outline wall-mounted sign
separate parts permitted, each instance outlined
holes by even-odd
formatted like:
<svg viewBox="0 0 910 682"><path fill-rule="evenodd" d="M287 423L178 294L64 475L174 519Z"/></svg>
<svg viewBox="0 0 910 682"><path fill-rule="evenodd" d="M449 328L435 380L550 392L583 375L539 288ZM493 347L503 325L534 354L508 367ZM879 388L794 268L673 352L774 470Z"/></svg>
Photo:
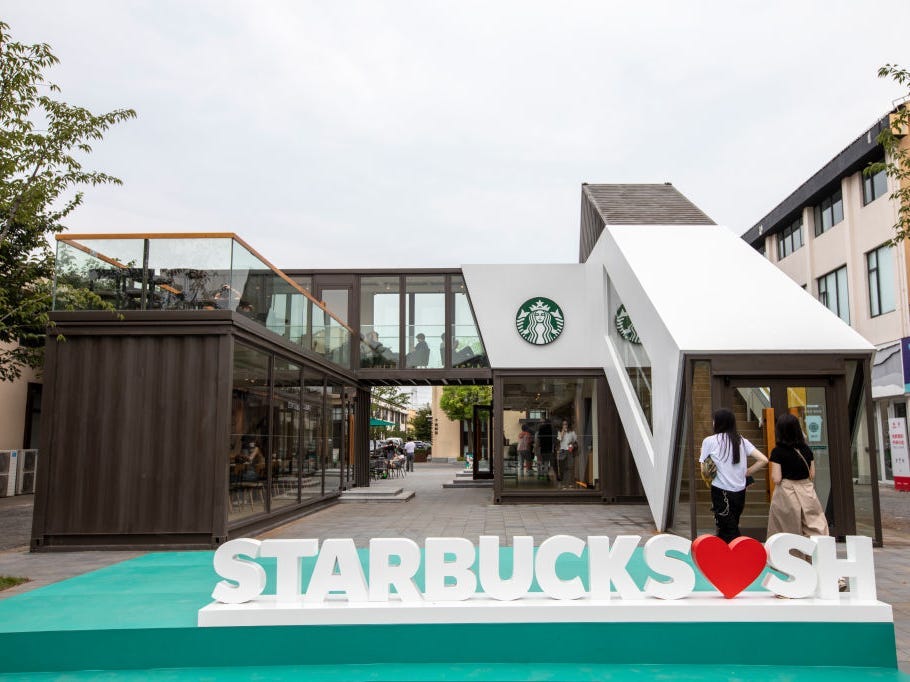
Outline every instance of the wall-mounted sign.
<svg viewBox="0 0 910 682"><path fill-rule="evenodd" d="M910 491L910 458L908 454L906 422L906 418L889 418L889 434L892 471L896 490Z"/></svg>
<svg viewBox="0 0 910 682"><path fill-rule="evenodd" d="M564 327L564 315L559 306L553 301L544 297L536 297L526 301L519 309L516 315L516 328L523 339L535 345L545 345L553 342L560 336Z"/></svg>
<svg viewBox="0 0 910 682"><path fill-rule="evenodd" d="M728 544L711 535L693 541L667 533L648 538L642 552L648 570L662 578L650 577L639 587L630 564L637 556L641 536L552 536L536 548L532 536L514 536L508 578L502 575L500 538L482 535L478 546L463 537L426 538L423 548L408 538L375 538L370 540L368 556L364 564L352 539L236 539L225 543L214 553L214 570L222 579L211 593L216 602L198 611L199 626L273 625L354 622L442 622L451 617L460 622L606 621L615 616L628 620L669 619L662 602L688 599L699 620L780 619L779 608L786 608L790 619L797 605L774 599L774 594L804 600L808 620L844 607L838 588L839 577L849 578L850 598L868 605L877 599L871 538L855 536L846 538L846 558L839 558L834 537L805 537L780 532L763 543L744 536ZM586 560L587 585L579 575L564 578L556 568L563 554ZM269 577L259 558L273 558L275 595L263 595ZM765 593L734 600L762 573ZM696 568L725 598L713 592L695 592ZM315 558L309 577L303 574L302 558ZM692 617L676 606L672 618L686 620ZM790 553L793 549L813 557L811 564ZM535 580L541 591L530 591Z"/></svg>
<svg viewBox="0 0 910 682"><path fill-rule="evenodd" d="M641 341L633 325L631 318L623 304L617 309L614 320L617 331L622 338L631 343L640 345Z"/></svg>

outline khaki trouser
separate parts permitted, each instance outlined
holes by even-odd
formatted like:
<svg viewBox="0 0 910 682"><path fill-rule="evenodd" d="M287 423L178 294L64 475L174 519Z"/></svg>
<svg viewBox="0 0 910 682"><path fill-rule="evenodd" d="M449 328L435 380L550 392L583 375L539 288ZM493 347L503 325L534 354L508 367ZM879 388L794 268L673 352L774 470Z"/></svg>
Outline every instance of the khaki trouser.
<svg viewBox="0 0 910 682"><path fill-rule="evenodd" d="M819 501L812 481L808 478L803 480L795 480L784 479L776 486L770 505L767 532L768 537L776 533L785 532L809 537L829 534L827 521Z"/></svg>

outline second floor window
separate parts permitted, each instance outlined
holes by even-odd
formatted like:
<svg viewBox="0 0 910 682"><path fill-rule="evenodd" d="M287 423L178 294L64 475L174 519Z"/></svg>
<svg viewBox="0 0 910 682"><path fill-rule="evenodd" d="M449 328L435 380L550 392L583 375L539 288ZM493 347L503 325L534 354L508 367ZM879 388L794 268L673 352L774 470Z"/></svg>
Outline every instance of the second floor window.
<svg viewBox="0 0 910 682"><path fill-rule="evenodd" d="M894 251L890 245L885 245L867 253L867 266L869 290L870 316L874 317L895 310L896 306L895 300Z"/></svg>
<svg viewBox="0 0 910 682"><path fill-rule="evenodd" d="M883 170L871 176L863 176L863 204L866 205L885 194L887 191L887 173Z"/></svg>
<svg viewBox="0 0 910 682"><path fill-rule="evenodd" d="M817 281L819 301L846 322L850 324L848 286L847 281L847 269L845 265L821 277Z"/></svg>
<svg viewBox="0 0 910 682"><path fill-rule="evenodd" d="M799 218L781 232L778 238L778 260L781 260L800 248L803 244L802 233L802 219Z"/></svg>
<svg viewBox="0 0 910 682"><path fill-rule="evenodd" d="M842 192L839 189L832 194L826 197L814 208L815 226L814 235L819 236L844 219Z"/></svg>

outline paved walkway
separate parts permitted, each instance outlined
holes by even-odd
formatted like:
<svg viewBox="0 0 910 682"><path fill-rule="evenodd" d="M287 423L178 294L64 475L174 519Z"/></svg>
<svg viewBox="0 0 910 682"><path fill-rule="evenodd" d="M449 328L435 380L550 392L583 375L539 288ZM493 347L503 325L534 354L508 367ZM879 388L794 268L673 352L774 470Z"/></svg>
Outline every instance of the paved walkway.
<svg viewBox="0 0 910 682"><path fill-rule="evenodd" d="M421 543L426 537L439 536L465 537L476 542L479 535L498 535L508 544L514 535L530 535L539 541L554 534L567 533L583 537L589 534L613 536L619 534L639 534L646 537L655 532L648 507L644 505L492 505L490 488L466 489L442 489L442 483L453 480L458 469L454 464L430 463L417 465L417 470L406 477L375 482L375 486L414 489L417 495L409 502L356 502L334 505L264 533L262 538L352 537L358 546L366 546L370 537L407 537ZM31 519L31 503L28 497L0 498L0 575L28 576L31 582L0 592L0 599L136 556L140 552L75 552L30 554L27 550ZM879 598L893 606L900 668L910 673L910 493L898 493L886 487L881 491L885 547L875 551Z"/></svg>

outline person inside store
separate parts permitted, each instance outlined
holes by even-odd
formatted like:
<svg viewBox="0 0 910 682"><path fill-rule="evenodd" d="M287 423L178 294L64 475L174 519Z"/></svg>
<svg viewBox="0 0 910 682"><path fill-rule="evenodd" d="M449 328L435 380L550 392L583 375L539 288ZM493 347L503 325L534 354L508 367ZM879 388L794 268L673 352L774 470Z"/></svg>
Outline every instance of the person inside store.
<svg viewBox="0 0 910 682"><path fill-rule="evenodd" d="M362 353L364 359L363 366L388 367L393 367L397 364L398 356L380 342L379 333L372 329L363 340Z"/></svg>
<svg viewBox="0 0 910 682"><path fill-rule="evenodd" d="M717 469L711 484L712 511L715 517L716 535L728 543L740 536L739 521L745 505L746 489L752 482L752 475L767 465L769 459L749 441L738 433L735 415L731 410L722 407L713 414L713 434L703 440L699 462L704 466L709 458ZM751 465L747 465L747 458L755 460Z"/></svg>
<svg viewBox="0 0 910 682"><path fill-rule="evenodd" d="M519 458L522 473L526 475L530 475L533 467L533 436L529 424L522 424L520 432L518 436L517 451Z"/></svg>
<svg viewBox="0 0 910 682"><path fill-rule="evenodd" d="M537 458L537 479L549 479L550 470L552 466L552 462L555 442L553 425L547 420L545 420L538 426L534 440L534 448Z"/></svg>
<svg viewBox="0 0 910 682"><path fill-rule="evenodd" d="M577 436L574 430L572 429L568 420L563 420L558 436L559 448L557 459L557 477L559 481L564 483L563 489L574 488L576 479L576 455L578 448Z"/></svg>
<svg viewBox="0 0 910 682"><path fill-rule="evenodd" d="M429 346L423 333L419 333L415 336L417 342L413 350L406 355L406 361L407 367L425 367L429 364L430 350Z"/></svg>

